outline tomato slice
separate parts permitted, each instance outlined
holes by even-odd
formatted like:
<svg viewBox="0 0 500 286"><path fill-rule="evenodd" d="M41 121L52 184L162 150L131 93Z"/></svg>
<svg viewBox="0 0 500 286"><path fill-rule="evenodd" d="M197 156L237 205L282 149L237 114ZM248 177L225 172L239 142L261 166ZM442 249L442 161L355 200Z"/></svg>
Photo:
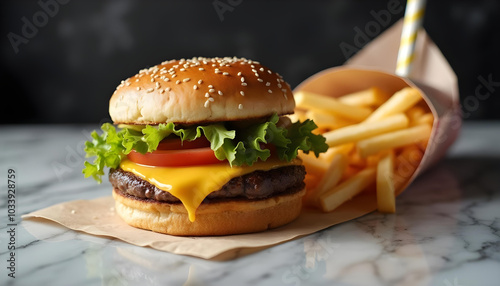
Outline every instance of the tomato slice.
<svg viewBox="0 0 500 286"><path fill-rule="evenodd" d="M210 142L204 137L201 137L197 139L192 141L181 141L179 138L165 139L160 142L157 148L157 150L171 150L190 149L208 147L210 146Z"/></svg>
<svg viewBox="0 0 500 286"><path fill-rule="evenodd" d="M203 165L220 163L221 161L217 159L213 151L210 147L210 142L205 138L200 138L193 141L185 141L183 142L179 139L171 139L163 140L159 145L157 150L150 153L142 154L134 150L131 151L127 156L131 161L140 164L154 166L176 167L187 166Z"/></svg>

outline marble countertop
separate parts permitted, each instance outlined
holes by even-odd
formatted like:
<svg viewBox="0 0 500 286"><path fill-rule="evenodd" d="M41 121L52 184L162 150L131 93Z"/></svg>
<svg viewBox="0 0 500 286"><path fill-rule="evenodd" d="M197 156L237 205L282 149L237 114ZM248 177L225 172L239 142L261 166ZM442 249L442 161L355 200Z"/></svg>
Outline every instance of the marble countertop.
<svg viewBox="0 0 500 286"><path fill-rule="evenodd" d="M116 240L94 236L70 230L55 224L21 220L21 215L58 203L78 199L89 199L110 195L110 185L106 182L101 185L83 178L81 170L84 159L82 148L94 126L0 126L0 133L0 223L0 279L2 285L295 285L440 285L445 286L500 285L500 122L466 122L461 135L444 160L417 179L397 200L397 215L372 213L355 220L335 226L311 235L282 244L230 261L209 261L192 257L182 256L135 246ZM14 169L16 176L16 200L13 221L9 222L7 179L9 169ZM9 277L10 244L13 240L15 244L15 278ZM12 228L16 235L11 238Z"/></svg>

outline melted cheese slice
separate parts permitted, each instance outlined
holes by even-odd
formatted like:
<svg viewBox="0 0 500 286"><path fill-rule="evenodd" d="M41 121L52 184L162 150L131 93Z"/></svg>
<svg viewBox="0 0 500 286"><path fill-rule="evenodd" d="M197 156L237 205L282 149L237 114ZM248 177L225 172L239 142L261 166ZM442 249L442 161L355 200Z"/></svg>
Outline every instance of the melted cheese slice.
<svg viewBox="0 0 500 286"><path fill-rule="evenodd" d="M125 171L131 172L162 190L167 191L181 201L185 207L188 213L191 222L195 221L195 214L196 210L203 200L212 192L218 190L232 178L247 174L257 170L268 170L289 165L296 165L301 163L300 159L295 159L290 162L283 162L276 159L270 159L264 162L257 162L250 166L236 166L232 167L227 163L200 166L180 167L160 167L137 164L125 158L119 166Z"/></svg>

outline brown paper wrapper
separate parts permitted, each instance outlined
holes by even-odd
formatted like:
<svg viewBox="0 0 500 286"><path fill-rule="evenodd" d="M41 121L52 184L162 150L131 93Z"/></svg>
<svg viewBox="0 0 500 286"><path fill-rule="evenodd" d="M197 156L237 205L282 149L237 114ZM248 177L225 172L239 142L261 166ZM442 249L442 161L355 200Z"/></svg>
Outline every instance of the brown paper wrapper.
<svg viewBox="0 0 500 286"><path fill-rule="evenodd" d="M442 157L457 136L460 128L461 120L459 114L457 79L441 53L428 37L424 31L420 32L416 48L417 54L412 81L394 75L397 53L402 25L400 21L364 48L344 66L325 70L311 77L298 86L295 90L306 90L336 97L377 85L388 92L393 93L407 86L419 88L435 118L431 136L420 165L399 193L424 170ZM364 215L376 209L376 200L374 192L366 192L354 198L330 213L325 213L305 208L297 220L285 226L262 232L250 234L210 237L179 237L161 234L135 228L124 223L114 212L114 201L111 196L92 200L77 200L56 205L27 214L22 218L45 221L50 220L71 229L101 236L112 237L139 246L146 246L163 251L207 259L220 260L232 259L303 236Z"/></svg>

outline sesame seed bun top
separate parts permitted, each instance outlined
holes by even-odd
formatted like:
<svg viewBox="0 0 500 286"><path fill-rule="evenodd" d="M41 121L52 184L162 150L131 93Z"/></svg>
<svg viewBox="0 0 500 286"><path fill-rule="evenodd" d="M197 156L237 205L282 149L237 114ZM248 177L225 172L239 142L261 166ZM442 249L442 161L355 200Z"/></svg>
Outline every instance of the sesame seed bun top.
<svg viewBox="0 0 500 286"><path fill-rule="evenodd" d="M201 58L171 60L141 71L136 75L123 81L116 89L110 100L109 112L114 123L135 124L155 124L171 122L185 124L239 120L268 116L274 113L281 115L293 113L295 102L289 85L284 81L280 75L263 66L257 62L246 59L234 58Z"/></svg>

